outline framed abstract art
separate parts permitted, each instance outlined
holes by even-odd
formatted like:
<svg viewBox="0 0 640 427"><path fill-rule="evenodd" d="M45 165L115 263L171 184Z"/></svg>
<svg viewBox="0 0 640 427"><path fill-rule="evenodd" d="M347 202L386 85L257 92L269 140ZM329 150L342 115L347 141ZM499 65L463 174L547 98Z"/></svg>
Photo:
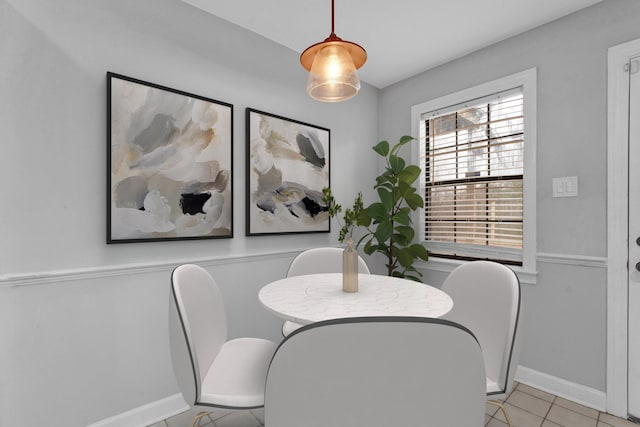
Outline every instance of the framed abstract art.
<svg viewBox="0 0 640 427"><path fill-rule="evenodd" d="M108 142L107 163L107 243L120 243L233 237L232 175L233 108L231 104L109 72L107 76L107 138Z"/></svg>
<svg viewBox="0 0 640 427"><path fill-rule="evenodd" d="M330 130L295 120L256 110L247 107L246 112L247 173L246 208L246 235L265 235L299 233L317 233L330 231L330 223L326 205L322 201L322 188L330 186Z"/></svg>

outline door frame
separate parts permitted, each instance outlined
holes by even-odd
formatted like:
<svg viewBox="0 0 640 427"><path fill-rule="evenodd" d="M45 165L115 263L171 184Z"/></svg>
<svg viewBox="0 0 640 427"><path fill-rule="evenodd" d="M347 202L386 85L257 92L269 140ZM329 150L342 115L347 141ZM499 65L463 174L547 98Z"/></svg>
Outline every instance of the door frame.
<svg viewBox="0 0 640 427"><path fill-rule="evenodd" d="M607 124L607 349L606 390L607 412L626 419L628 415L628 345L628 208L629 180L628 158L629 142L628 133L629 119L629 79L624 67L631 57L640 56L640 38L612 47L608 49L608 101Z"/></svg>

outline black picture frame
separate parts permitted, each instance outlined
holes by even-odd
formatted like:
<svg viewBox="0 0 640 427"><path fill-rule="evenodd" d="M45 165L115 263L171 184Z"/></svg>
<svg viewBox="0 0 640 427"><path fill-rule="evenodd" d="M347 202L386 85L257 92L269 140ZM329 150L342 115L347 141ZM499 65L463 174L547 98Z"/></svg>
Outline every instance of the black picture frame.
<svg viewBox="0 0 640 427"><path fill-rule="evenodd" d="M326 206L322 201L322 188L330 186L330 129L250 108L246 108L246 236L306 233L330 233L330 220Z"/></svg>
<svg viewBox="0 0 640 427"><path fill-rule="evenodd" d="M233 238L233 105L220 101L107 71L107 244L200 239Z"/></svg>

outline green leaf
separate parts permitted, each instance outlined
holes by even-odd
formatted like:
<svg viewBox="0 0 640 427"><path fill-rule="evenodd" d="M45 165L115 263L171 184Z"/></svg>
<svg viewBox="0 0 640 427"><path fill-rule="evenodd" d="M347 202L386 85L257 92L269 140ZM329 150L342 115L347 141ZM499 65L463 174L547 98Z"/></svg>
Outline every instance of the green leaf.
<svg viewBox="0 0 640 427"><path fill-rule="evenodd" d="M392 257L397 257L398 255L399 250L400 250L398 246L394 244L393 244L388 247L388 251L391 253Z"/></svg>
<svg viewBox="0 0 640 427"><path fill-rule="evenodd" d="M412 184L420 176L421 170L418 166L414 165L407 165L398 175L399 179L404 182L408 184Z"/></svg>
<svg viewBox="0 0 640 427"><path fill-rule="evenodd" d="M405 199L409 207L413 210L415 210L424 206L424 202L422 198L419 194L414 193L406 197Z"/></svg>
<svg viewBox="0 0 640 427"><path fill-rule="evenodd" d="M322 195L323 193L322 200L326 203L333 199L332 192L330 187L324 187L322 190Z"/></svg>
<svg viewBox="0 0 640 427"><path fill-rule="evenodd" d="M391 185L395 184L398 180L397 176L396 176L394 171L390 168L387 167L384 173L379 176L383 181L383 182L387 182L391 184Z"/></svg>
<svg viewBox="0 0 640 427"><path fill-rule="evenodd" d="M373 239L368 240L365 245L363 251L364 249L365 254L370 255L372 255L377 249L377 245L372 244L373 240Z"/></svg>
<svg viewBox="0 0 640 427"><path fill-rule="evenodd" d="M397 176L405 169L406 161L401 157L393 155L389 155L389 163L394 175Z"/></svg>
<svg viewBox="0 0 640 427"><path fill-rule="evenodd" d="M378 144L373 147L373 150L380 155L384 157L386 157L389 153L389 142L385 140L384 141L380 141Z"/></svg>
<svg viewBox="0 0 640 427"><path fill-rule="evenodd" d="M387 189L383 187L379 187L377 190L379 198L384 206L385 210L388 212L392 210L394 203L393 196L391 192Z"/></svg>
<svg viewBox="0 0 640 427"><path fill-rule="evenodd" d="M409 248L404 248L399 251L398 255L398 259L401 265L406 268L412 265L415 259Z"/></svg>
<svg viewBox="0 0 640 427"><path fill-rule="evenodd" d="M415 193L416 190L409 184L403 181L399 181L397 187L399 196L405 198L409 195Z"/></svg>
<svg viewBox="0 0 640 427"><path fill-rule="evenodd" d="M360 211L356 220L356 224L359 226L364 227L369 227L372 221L372 220L367 211L368 210L362 209L364 210Z"/></svg>
<svg viewBox="0 0 640 427"><path fill-rule="evenodd" d="M376 180L376 184L373 189L376 189L382 187L382 188L386 188L390 191L394 190L393 189L393 186L389 181L388 179L378 177Z"/></svg>
<svg viewBox="0 0 640 427"><path fill-rule="evenodd" d="M338 240L342 243L346 237L349 231L347 226L343 226L340 230Z"/></svg>
<svg viewBox="0 0 640 427"><path fill-rule="evenodd" d="M338 215L342 210L342 206L336 203L334 198L330 187L324 187L322 190L322 200L327 208L328 215L332 218Z"/></svg>
<svg viewBox="0 0 640 427"><path fill-rule="evenodd" d="M395 227L395 232L402 236L407 242L404 244L406 245L410 244L413 239L415 235L415 231L412 227L402 225L404 226L399 226Z"/></svg>
<svg viewBox="0 0 640 427"><path fill-rule="evenodd" d="M404 225L408 225L411 224L411 220L409 214L402 210L396 213L393 217L393 221L400 224Z"/></svg>
<svg viewBox="0 0 640 427"><path fill-rule="evenodd" d="M385 207L382 203L377 202L370 205L366 210L367 213L374 221L379 222L386 220L388 220L388 212Z"/></svg>
<svg viewBox="0 0 640 427"><path fill-rule="evenodd" d="M384 173L376 177L376 185L381 185L388 182L389 180L387 176Z"/></svg>
<svg viewBox="0 0 640 427"><path fill-rule="evenodd" d="M425 247L420 244L416 243L417 244L412 244L409 248L412 254L417 258L419 258L425 261L429 260L428 259L428 252Z"/></svg>
<svg viewBox="0 0 640 427"><path fill-rule="evenodd" d="M375 237L379 243L383 243L390 239L391 235L392 235L393 229L390 221L388 219L380 222L374 234Z"/></svg>
<svg viewBox="0 0 640 427"><path fill-rule="evenodd" d="M403 145L415 139L414 137L408 135L404 135L400 138L399 143Z"/></svg>
<svg viewBox="0 0 640 427"><path fill-rule="evenodd" d="M407 275L403 278L409 279L420 283L423 283L421 278L416 276L411 275ZM422 275L422 274L418 272L417 272L421 277Z"/></svg>
<svg viewBox="0 0 640 427"><path fill-rule="evenodd" d="M410 244L412 242L406 236L398 233L393 233L393 241L399 245L405 246Z"/></svg>
<svg viewBox="0 0 640 427"><path fill-rule="evenodd" d="M400 148L406 144L414 139L413 137L407 135L403 135L399 140L399 142L394 145L391 151L393 153L397 152Z"/></svg>

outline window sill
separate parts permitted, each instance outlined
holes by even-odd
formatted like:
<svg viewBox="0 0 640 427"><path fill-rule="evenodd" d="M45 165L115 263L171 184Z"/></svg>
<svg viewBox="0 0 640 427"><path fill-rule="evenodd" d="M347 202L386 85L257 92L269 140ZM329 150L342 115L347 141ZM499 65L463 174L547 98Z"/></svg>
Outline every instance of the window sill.
<svg viewBox="0 0 640 427"><path fill-rule="evenodd" d="M430 256L427 262L422 261L414 263L414 267L418 269L428 270L449 273L458 266L469 261L465 261L443 258L434 257ZM536 285L537 280L537 271L534 271L520 267L509 266L516 274L522 284Z"/></svg>

